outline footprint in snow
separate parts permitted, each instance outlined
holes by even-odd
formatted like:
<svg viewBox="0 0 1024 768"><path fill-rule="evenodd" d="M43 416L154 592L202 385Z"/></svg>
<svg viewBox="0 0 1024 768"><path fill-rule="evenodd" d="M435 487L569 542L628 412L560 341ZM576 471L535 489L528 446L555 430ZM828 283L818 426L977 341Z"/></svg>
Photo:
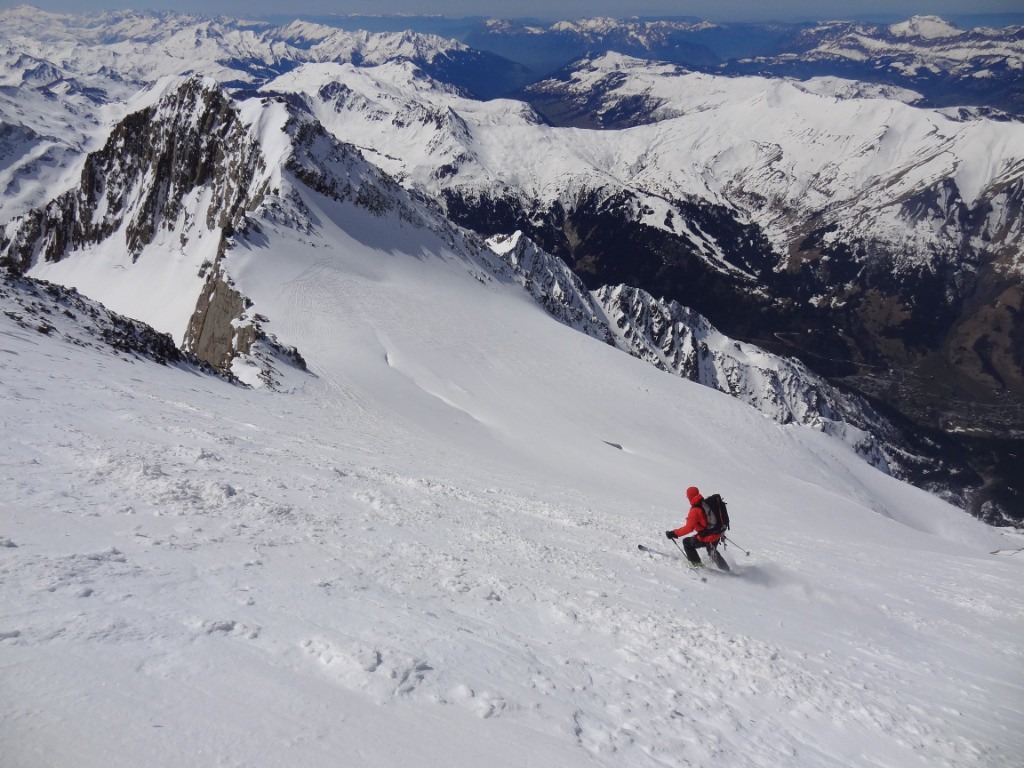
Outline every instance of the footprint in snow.
<svg viewBox="0 0 1024 768"><path fill-rule="evenodd" d="M220 635L238 637L246 639L255 639L259 637L262 628L256 626L252 626L230 619L212 620L193 617L185 621L186 626L198 636L204 635L209 636Z"/></svg>
<svg viewBox="0 0 1024 768"><path fill-rule="evenodd" d="M426 676L433 668L423 660L392 649L381 649L354 639L332 641L325 638L312 638L303 642L302 646L306 653L318 661L338 683L351 690L367 694L377 703L383 703L392 698L411 694L419 688Z"/></svg>

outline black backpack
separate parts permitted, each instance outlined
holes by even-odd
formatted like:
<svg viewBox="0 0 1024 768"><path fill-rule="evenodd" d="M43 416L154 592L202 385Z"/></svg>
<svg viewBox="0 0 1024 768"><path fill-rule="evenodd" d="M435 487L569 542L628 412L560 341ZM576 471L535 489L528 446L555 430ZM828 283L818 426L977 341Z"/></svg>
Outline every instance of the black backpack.
<svg viewBox="0 0 1024 768"><path fill-rule="evenodd" d="M707 520L707 527L698 533L702 535L721 535L731 527L726 503L719 494L714 494L702 500L701 505Z"/></svg>

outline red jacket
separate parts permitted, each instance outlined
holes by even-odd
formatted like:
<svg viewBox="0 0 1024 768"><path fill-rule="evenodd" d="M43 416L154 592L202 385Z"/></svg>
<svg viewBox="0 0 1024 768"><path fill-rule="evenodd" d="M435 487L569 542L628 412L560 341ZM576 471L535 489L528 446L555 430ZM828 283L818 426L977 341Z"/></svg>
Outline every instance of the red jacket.
<svg viewBox="0 0 1024 768"><path fill-rule="evenodd" d="M720 534L713 534L705 537L701 533L708 525L706 516L701 505L703 497L698 495L694 499L688 514L686 522L683 526L674 531L677 537L682 537L692 532L696 532L698 540L702 542L713 543L718 541L722 538Z"/></svg>

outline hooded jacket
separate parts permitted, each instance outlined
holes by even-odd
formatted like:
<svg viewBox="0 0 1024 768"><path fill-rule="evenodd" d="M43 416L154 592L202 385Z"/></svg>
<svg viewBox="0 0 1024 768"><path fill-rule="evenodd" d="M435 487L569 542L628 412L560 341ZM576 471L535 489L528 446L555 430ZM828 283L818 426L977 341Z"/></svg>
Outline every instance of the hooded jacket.
<svg viewBox="0 0 1024 768"><path fill-rule="evenodd" d="M703 497L696 487L689 487L686 492L691 505L686 522L682 527L673 530L677 537L682 537L692 532L696 532L696 536L699 541L707 543L717 543L721 538L721 534L715 534L704 536L700 533L708 526L707 519L701 504Z"/></svg>

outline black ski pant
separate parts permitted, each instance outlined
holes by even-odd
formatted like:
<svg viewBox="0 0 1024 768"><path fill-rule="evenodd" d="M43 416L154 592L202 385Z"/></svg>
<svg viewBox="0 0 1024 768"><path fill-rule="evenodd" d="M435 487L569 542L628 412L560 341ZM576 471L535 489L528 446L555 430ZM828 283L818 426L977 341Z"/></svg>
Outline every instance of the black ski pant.
<svg viewBox="0 0 1024 768"><path fill-rule="evenodd" d="M717 550L719 541L709 543L701 541L695 536L691 536L683 539L683 548L687 558L692 565L702 565L701 558L697 552L697 548L706 548L709 552L709 556L713 563L721 570L730 570L729 566L721 555Z"/></svg>

